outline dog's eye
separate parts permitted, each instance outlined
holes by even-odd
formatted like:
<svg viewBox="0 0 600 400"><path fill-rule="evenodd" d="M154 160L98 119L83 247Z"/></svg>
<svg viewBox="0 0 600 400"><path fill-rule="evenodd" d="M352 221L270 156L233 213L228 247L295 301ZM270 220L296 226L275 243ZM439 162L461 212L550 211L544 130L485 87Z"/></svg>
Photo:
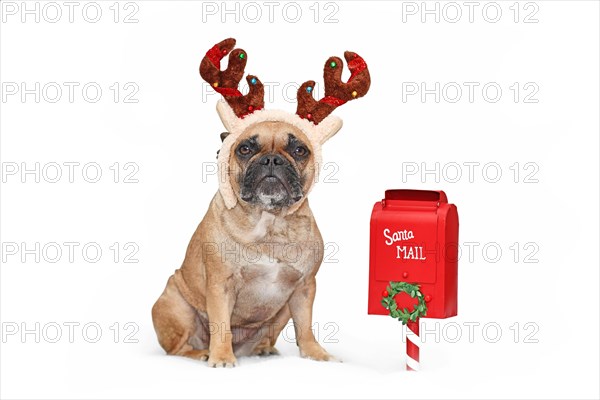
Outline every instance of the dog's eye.
<svg viewBox="0 0 600 400"><path fill-rule="evenodd" d="M303 146L299 146L295 148L294 153L297 156L302 157L308 154L308 150L304 147Z"/></svg>
<svg viewBox="0 0 600 400"><path fill-rule="evenodd" d="M247 145L242 145L238 147L238 153L241 155L245 156L250 154L251 152L251 150L249 146Z"/></svg>

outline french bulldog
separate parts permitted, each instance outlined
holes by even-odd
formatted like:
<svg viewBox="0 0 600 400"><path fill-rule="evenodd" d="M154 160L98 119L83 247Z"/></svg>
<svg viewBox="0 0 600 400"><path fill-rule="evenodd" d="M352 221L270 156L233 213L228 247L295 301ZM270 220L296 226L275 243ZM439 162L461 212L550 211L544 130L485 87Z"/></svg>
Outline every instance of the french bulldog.
<svg viewBox="0 0 600 400"><path fill-rule="evenodd" d="M207 361L209 367L234 367L239 356L277 354L275 343L282 329L292 318L301 357L324 361L335 359L316 340L312 331L312 312L316 289L316 276L323 258L323 241L306 197L316 180L321 159L321 145L340 130L342 121L330 114L337 106L366 94L371 82L364 60L355 53L346 52L345 57L352 75L347 83L341 82L342 60L331 56L324 67L325 97L318 102L312 97L313 81L306 82L298 89L298 108L296 114L264 109L264 87L257 77L248 75L249 93L243 96L237 89L247 61L247 53L240 49L233 50L235 39L227 39L210 48L200 65L200 75L225 98L217 103L217 112L228 131L220 136L223 142L218 154L219 188L189 243L182 266L168 279L165 289L152 308L152 317L159 343L167 354ZM221 71L220 61L229 53L228 69Z"/></svg>

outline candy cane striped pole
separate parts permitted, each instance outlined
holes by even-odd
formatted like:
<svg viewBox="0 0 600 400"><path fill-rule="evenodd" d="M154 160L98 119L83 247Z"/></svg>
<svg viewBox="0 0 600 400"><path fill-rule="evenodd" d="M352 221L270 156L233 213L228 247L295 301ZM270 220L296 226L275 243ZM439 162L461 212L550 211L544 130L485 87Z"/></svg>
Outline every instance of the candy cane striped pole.
<svg viewBox="0 0 600 400"><path fill-rule="evenodd" d="M419 333L419 324L420 320L418 317L415 322L410 321L407 323L406 336L406 369L409 371L418 371L420 368L419 343L420 342Z"/></svg>

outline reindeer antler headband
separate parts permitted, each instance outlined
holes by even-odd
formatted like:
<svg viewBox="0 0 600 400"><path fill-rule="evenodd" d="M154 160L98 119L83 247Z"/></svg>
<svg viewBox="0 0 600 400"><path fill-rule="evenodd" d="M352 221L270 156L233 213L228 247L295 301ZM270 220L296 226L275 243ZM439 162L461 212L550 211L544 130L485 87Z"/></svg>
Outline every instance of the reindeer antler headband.
<svg viewBox="0 0 600 400"><path fill-rule="evenodd" d="M264 109L264 86L256 76L248 75L246 79L249 85L249 91L245 96L239 91L238 86L243 77L248 55L243 49L234 49L236 40L231 37L218 43L211 48L202 59L199 70L203 79L211 85L214 90L222 95L224 100L217 102L217 110L223 123L230 134L226 136L218 155L219 181L219 188L226 205L230 209L235 206L237 199L229 181L226 177L229 172L229 159L231 152L231 147L246 128L255 123L266 121L275 121L284 122L294 126L304 132L309 140L313 150L316 170L321 166L321 145L336 133L342 126L342 120L331 114L336 108L351 100L364 96L370 88L370 76L366 63L358 54L348 51L344 53L351 75L345 84L341 79L343 63L339 57L330 57L325 64L324 69L325 96L318 101L313 98L314 81L308 81L302 84L298 90L297 96L298 106L295 114L283 111ZM229 54L228 67L222 71L220 65L221 60Z"/></svg>
<svg viewBox="0 0 600 400"><path fill-rule="evenodd" d="M212 86L214 90L221 94L238 117L242 118L251 113L264 107L264 86L256 76L248 75L246 79L249 85L249 93L243 96L237 88L242 78L247 61L247 53L241 49L233 49L236 42L234 38L228 38L215 45L207 52L200 65L200 74L204 80ZM302 84L297 93L298 104L296 114L313 122L317 125L334 110L348 101L364 96L370 88L370 75L365 61L357 53L346 51L344 55L351 73L347 83L342 82L341 78L343 66L342 60L337 57L330 57L325 64L324 69L325 97L316 102L312 94L315 85L315 81L308 81ZM220 71L220 61L229 53L229 62L226 70Z"/></svg>

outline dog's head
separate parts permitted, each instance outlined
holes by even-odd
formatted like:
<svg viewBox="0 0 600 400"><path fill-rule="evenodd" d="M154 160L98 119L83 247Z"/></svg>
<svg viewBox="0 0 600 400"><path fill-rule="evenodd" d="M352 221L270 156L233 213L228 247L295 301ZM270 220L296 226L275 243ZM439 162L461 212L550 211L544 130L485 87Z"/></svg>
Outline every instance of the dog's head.
<svg viewBox="0 0 600 400"><path fill-rule="evenodd" d="M302 200L310 188L312 182L315 178L314 150L311 145L310 141L302 131L291 125L277 121L264 121L251 126L234 142L229 160L230 177L232 188L240 200L265 209L287 208Z"/></svg>
<svg viewBox="0 0 600 400"><path fill-rule="evenodd" d="M308 81L301 85L297 93L298 106L295 114L282 111L264 109L264 88L257 76L246 76L250 91L244 96L237 88L242 77L248 54L242 49L234 49L235 39L227 39L212 47L206 54L200 65L200 75L225 98L217 103L217 111L228 133L222 135L223 143L218 156L220 191L226 206L231 209L239 202L269 210L284 209L289 214L299 208L313 186L321 164L321 145L338 132L342 125L342 120L330 114L334 109L348 101L364 96L370 87L370 76L365 62L357 53L344 52L351 74L347 84L341 81L343 62L339 57L330 57L324 65L325 97L318 102L312 97L315 81ZM220 71L220 60L229 53L229 62L226 70Z"/></svg>

